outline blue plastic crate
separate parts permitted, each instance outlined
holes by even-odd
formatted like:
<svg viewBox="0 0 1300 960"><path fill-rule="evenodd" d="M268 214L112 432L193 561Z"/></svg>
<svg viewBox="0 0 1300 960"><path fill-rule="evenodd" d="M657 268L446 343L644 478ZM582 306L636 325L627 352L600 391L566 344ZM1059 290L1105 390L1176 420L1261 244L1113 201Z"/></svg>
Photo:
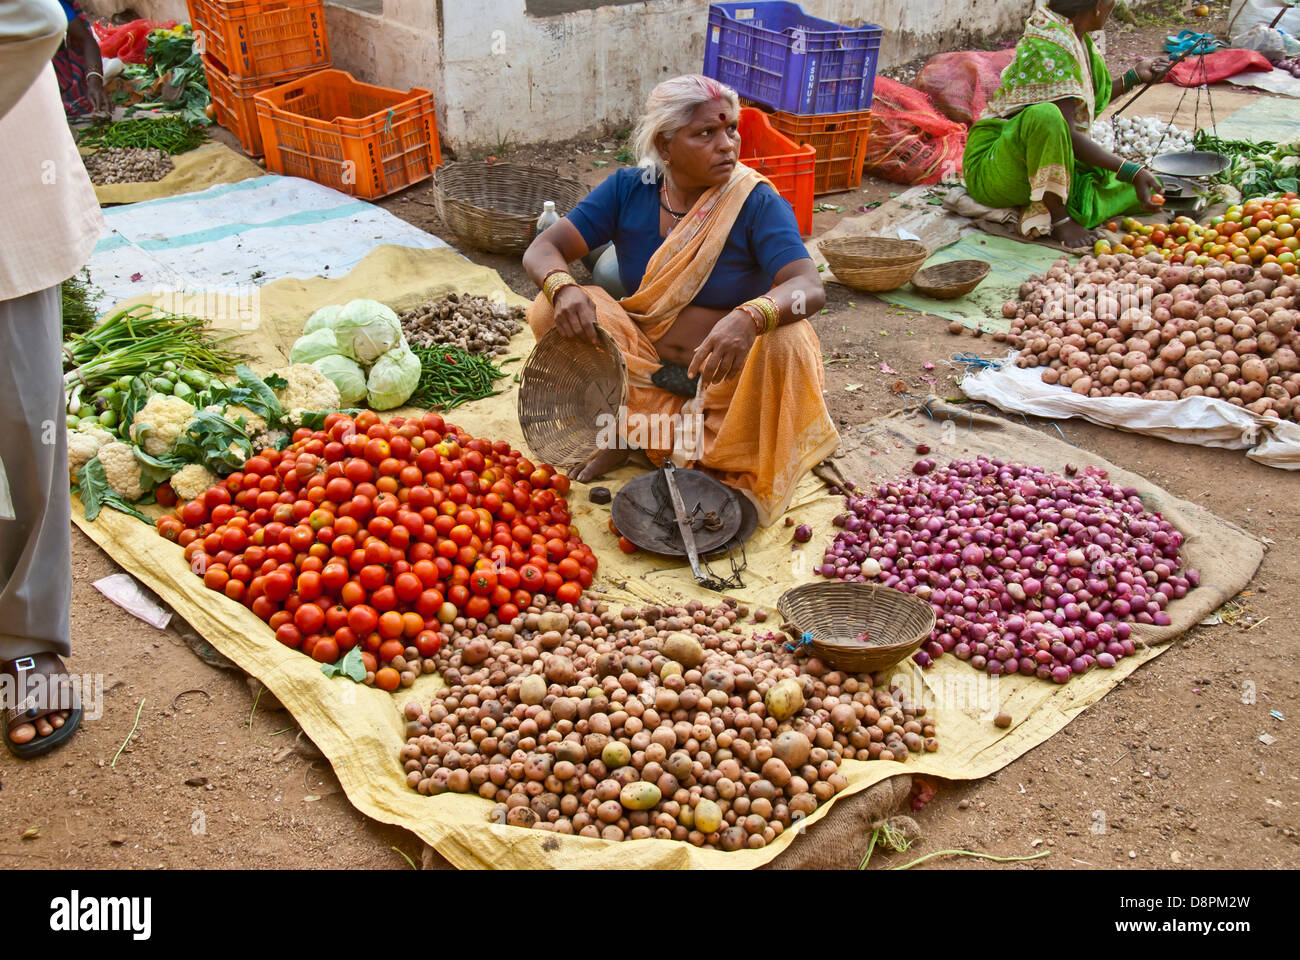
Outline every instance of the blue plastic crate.
<svg viewBox="0 0 1300 960"><path fill-rule="evenodd" d="M741 95L776 110L800 114L827 114L866 110L870 107L882 33L878 26L847 27L805 14L797 3L773 0L749 3L718 3L710 4L703 73L732 87Z"/></svg>

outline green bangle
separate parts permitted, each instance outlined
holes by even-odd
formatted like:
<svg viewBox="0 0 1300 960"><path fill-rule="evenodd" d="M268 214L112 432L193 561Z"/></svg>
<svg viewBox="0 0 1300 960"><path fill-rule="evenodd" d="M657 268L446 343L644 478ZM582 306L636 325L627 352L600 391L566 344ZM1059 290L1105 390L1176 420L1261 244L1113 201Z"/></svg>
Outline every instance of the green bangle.
<svg viewBox="0 0 1300 960"><path fill-rule="evenodd" d="M1135 68L1130 68L1122 75L1122 87L1126 91L1138 85L1141 81L1137 73Z"/></svg>
<svg viewBox="0 0 1300 960"><path fill-rule="evenodd" d="M1127 160L1122 162L1116 176L1122 182L1132 182L1138 173L1143 168L1141 164L1135 161Z"/></svg>

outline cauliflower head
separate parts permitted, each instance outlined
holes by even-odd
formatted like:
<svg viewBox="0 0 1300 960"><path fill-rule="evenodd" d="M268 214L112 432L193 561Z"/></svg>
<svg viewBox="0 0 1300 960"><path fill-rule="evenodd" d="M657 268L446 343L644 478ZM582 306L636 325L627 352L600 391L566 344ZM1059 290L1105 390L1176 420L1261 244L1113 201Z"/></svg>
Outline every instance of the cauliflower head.
<svg viewBox="0 0 1300 960"><path fill-rule="evenodd" d="M123 499L129 502L133 502L142 498L147 491L141 473L141 468L131 445L118 441L111 441L100 446L97 456L105 471L106 479L110 488Z"/></svg>
<svg viewBox="0 0 1300 960"><path fill-rule="evenodd" d="M75 481L77 473L91 460L96 456L102 446L115 440L113 434L85 420L67 436L67 449L70 478Z"/></svg>
<svg viewBox="0 0 1300 960"><path fill-rule="evenodd" d="M182 500L192 500L202 495L205 491L219 482L219 478L202 464L192 463L183 467L169 479L170 484L177 496Z"/></svg>
<svg viewBox="0 0 1300 960"><path fill-rule="evenodd" d="M131 438L151 456L161 456L170 452L196 412L195 407L183 399L165 394L153 394L136 414L131 424Z"/></svg>
<svg viewBox="0 0 1300 960"><path fill-rule="evenodd" d="M287 380L286 386L275 392L285 412L292 417L305 411L310 412L336 410L340 405L340 395L337 386L317 368L310 364L296 364L278 369L271 372Z"/></svg>
<svg viewBox="0 0 1300 960"><path fill-rule="evenodd" d="M220 411L225 418L236 424L241 416L244 421L245 432L250 436L267 431L268 425L265 418L243 405L234 404L227 407L224 412Z"/></svg>

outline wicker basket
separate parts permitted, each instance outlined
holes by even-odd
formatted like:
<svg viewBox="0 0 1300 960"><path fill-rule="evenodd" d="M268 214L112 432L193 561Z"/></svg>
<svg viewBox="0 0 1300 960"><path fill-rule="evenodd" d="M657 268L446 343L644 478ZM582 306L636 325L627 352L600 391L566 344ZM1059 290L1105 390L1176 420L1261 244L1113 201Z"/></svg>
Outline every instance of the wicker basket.
<svg viewBox="0 0 1300 960"><path fill-rule="evenodd" d="M817 656L832 667L857 673L872 672L892 666L915 652L932 634L936 621L934 610L929 603L908 593L870 583L841 581L826 581L804 584L786 591L778 600L777 610L799 629L812 634L812 646ZM858 642L857 637L864 629L872 639L869 643Z"/></svg>
<svg viewBox="0 0 1300 960"><path fill-rule="evenodd" d="M620 408L626 405L628 392L625 361L613 340L602 328L596 327L597 343L593 344L584 339L562 337L554 328L544 335L530 354L521 372L518 399L518 417L528 448L537 458L567 472L579 466L596 453L604 414L617 418Z"/></svg>
<svg viewBox="0 0 1300 960"><path fill-rule="evenodd" d="M909 280L928 256L925 246L915 241L877 237L842 237L820 242L819 249L826 259L837 280L847 286L867 292L880 292L898 288Z"/></svg>
<svg viewBox="0 0 1300 960"><path fill-rule="evenodd" d="M434 173L433 188L437 213L460 241L475 248L496 253L523 253L534 238L536 222L546 200L554 200L558 215L564 216L587 195L587 188L578 181L561 176L553 170L510 163L460 162L441 167Z"/></svg>
<svg viewBox="0 0 1300 960"><path fill-rule="evenodd" d="M979 260L956 260L928 267L916 273L912 279L912 286L927 297L943 300L954 299L972 292L987 276L991 270L991 263Z"/></svg>

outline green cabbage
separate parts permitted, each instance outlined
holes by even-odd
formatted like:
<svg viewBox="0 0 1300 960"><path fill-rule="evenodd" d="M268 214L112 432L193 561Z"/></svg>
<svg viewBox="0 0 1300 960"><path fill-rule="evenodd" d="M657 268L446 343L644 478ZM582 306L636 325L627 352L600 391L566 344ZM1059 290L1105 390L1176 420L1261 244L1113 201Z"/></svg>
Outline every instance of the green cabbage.
<svg viewBox="0 0 1300 960"><path fill-rule="evenodd" d="M321 308L314 312L304 325L303 334L311 333L319 329L332 327L342 309L342 305L330 305Z"/></svg>
<svg viewBox="0 0 1300 960"><path fill-rule="evenodd" d="M313 366L335 384L339 391L341 406L347 408L359 406L365 399L367 391L366 375L362 369L355 361L337 354L323 356L312 362Z"/></svg>
<svg viewBox="0 0 1300 960"><path fill-rule="evenodd" d="M370 365L403 341L402 331L398 317L390 308L374 300L360 299L352 301L344 306L333 324L341 353L365 366Z"/></svg>
<svg viewBox="0 0 1300 960"><path fill-rule="evenodd" d="M291 364L309 364L323 357L339 354L339 346L334 331L326 327L303 335L291 347L289 358Z"/></svg>
<svg viewBox="0 0 1300 960"><path fill-rule="evenodd" d="M379 357L370 371L367 386L367 403L372 410L386 410L402 406L414 392L420 378L421 366L419 358L404 343Z"/></svg>

